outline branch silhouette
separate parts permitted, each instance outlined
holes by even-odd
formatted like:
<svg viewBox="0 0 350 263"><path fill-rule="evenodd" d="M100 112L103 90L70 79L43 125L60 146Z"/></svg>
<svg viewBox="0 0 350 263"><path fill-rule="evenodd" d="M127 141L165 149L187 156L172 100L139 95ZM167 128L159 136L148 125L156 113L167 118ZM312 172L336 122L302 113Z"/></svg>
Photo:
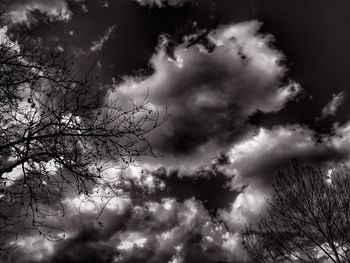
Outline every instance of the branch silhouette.
<svg viewBox="0 0 350 263"><path fill-rule="evenodd" d="M350 262L350 191L350 171L345 167L341 170L335 171L329 176L319 168L298 163L294 161L292 165L280 173L273 187L273 196L267 200L268 204L267 214L256 226L250 225L242 232L243 244L252 262Z"/></svg>
<svg viewBox="0 0 350 263"><path fill-rule="evenodd" d="M146 97L143 101L138 103L130 101L127 107L121 105L117 99L113 101L107 98L112 87L99 88L92 70L76 70L73 55L45 47L23 35L13 40L8 37L5 26L0 29L0 239L5 240L10 235L16 235L18 226L34 229L49 239L56 240L60 230L45 223L47 216L65 216L65 206L63 201L68 191L72 190L87 197L91 194L96 183L104 186L107 200L119 194L117 184L103 177L105 170L111 167L125 168L142 156L156 156L147 139L149 133L166 121L168 114L161 116L158 111L150 108Z"/></svg>

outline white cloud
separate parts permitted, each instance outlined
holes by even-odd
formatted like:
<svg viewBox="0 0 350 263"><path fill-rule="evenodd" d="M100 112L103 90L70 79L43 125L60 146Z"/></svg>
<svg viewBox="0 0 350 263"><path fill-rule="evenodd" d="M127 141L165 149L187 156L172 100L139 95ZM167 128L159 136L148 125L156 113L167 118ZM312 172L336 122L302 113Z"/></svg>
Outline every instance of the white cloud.
<svg viewBox="0 0 350 263"><path fill-rule="evenodd" d="M331 166L341 162L345 162L349 160L350 154L350 122L335 128L335 134L324 137L320 143L315 138L315 132L305 127L299 125L277 126L271 129L260 128L258 132L237 144L229 151L231 166L231 173L235 175L232 185L236 187L244 185L254 185L257 187L261 186L269 188L271 183L279 169L282 169L291 162L293 158L318 165L327 166Z"/></svg>
<svg viewBox="0 0 350 263"><path fill-rule="evenodd" d="M321 115L322 118L325 118L329 116L334 116L336 113L338 109L344 101L345 97L345 92L341 92L337 94L333 94L332 98L328 103L322 110Z"/></svg>
<svg viewBox="0 0 350 263"><path fill-rule="evenodd" d="M112 101L115 96L130 97L137 100L142 100L149 92L150 107L161 109L167 107L171 117L163 126L154 133L150 140L155 149L167 153L167 158L171 158L172 154L177 155L186 154L195 151L200 155L210 152L214 155L252 128L246 124L247 118L258 110L265 112L275 112L283 108L287 101L294 98L301 88L294 82L281 84L281 80L285 78L287 69L280 63L284 56L279 52L271 47L271 36L258 34L260 24L254 21L244 23L226 26L213 31L209 35L209 39L215 47L210 51L198 44L188 47L184 44L174 48L174 59L168 56L165 48L166 42L163 41L151 59L150 63L154 70L153 74L149 76L126 77L123 83L118 86L117 92L111 95Z"/></svg>
<svg viewBox="0 0 350 263"><path fill-rule="evenodd" d="M123 236L121 237L122 241L117 247L118 250L122 250L131 251L135 246L140 248L144 247L145 244L147 240L147 238L143 237L138 233L128 233L127 235L123 237Z"/></svg>
<svg viewBox="0 0 350 263"><path fill-rule="evenodd" d="M266 205L265 197L266 199L266 194L258 190L254 189L249 185L232 203L230 208L226 210L226 209L219 211L220 218L222 218L227 225L235 232L238 232L243 229L246 224L253 223L253 221L257 219L262 212Z"/></svg>
<svg viewBox="0 0 350 263"><path fill-rule="evenodd" d="M72 14L68 7L66 0L57 0L59 1L51 0L26 0L28 1L16 2L11 4L7 11L7 15L12 23L26 23L28 26L33 22L30 16L30 12L37 10L47 15L52 21L57 20L68 21L71 17Z"/></svg>
<svg viewBox="0 0 350 263"><path fill-rule="evenodd" d="M115 29L115 25L108 27L104 34L97 40L92 42L92 46L90 47L90 51L93 52L101 51L106 41L108 41L111 36L114 29Z"/></svg>
<svg viewBox="0 0 350 263"><path fill-rule="evenodd" d="M13 42L8 36L8 27L6 26L4 26L0 28L0 45L4 45L4 46L13 48L13 52L18 52L20 51L20 47L18 43L17 42Z"/></svg>
<svg viewBox="0 0 350 263"><path fill-rule="evenodd" d="M31 236L20 237L10 243L15 247L19 247L21 249L21 253L19 253L13 257L11 262L28 262L35 261L39 262L50 256L54 251L54 242L50 241L49 240L38 235L33 235L35 236L29 235Z"/></svg>
<svg viewBox="0 0 350 263"><path fill-rule="evenodd" d="M68 6L67 0L29 0L17 1L12 1L6 11L6 16L10 22L15 24L19 23L23 23L29 26L33 23L37 22L34 17L31 16L31 12L38 11L44 14L52 21L68 21L71 19L72 13ZM72 0L79 3L83 3L85 0Z"/></svg>

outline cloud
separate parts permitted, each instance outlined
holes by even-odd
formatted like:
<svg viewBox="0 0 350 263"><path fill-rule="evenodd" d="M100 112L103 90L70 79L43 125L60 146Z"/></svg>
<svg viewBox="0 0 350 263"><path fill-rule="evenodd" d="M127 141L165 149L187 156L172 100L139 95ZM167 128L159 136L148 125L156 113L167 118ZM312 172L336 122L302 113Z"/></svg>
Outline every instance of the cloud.
<svg viewBox="0 0 350 263"><path fill-rule="evenodd" d="M76 197L72 196L63 201L67 204L65 217L48 217L45 223L51 226L54 224L65 229L64 240L57 242L50 241L36 232L28 230L22 232L18 237L8 241L17 248L8 255L1 255L0 262L28 262L32 263L43 262L112 262L107 260L109 255L114 256L115 251L112 245L107 243L112 235L116 233L124 227L124 222L126 222L130 216L132 208L130 200L121 198L114 199L106 208L102 218L104 223L103 227L97 219L99 211L96 207L82 203L76 201Z"/></svg>
<svg viewBox="0 0 350 263"><path fill-rule="evenodd" d="M81 204L81 199L69 195L65 201L69 212L64 220L52 218L54 222L63 224L66 231L66 240L55 243L48 243L30 233L24 233L16 244L21 246L11 262L20 262L25 258L34 262L121 262L125 263L136 262L221 262L242 262L245 257L241 244L240 232L246 223L253 223L257 221L265 206L264 197L268 195L270 184L277 170L284 167L293 157L316 164L331 165L348 160L350 155L350 123L334 127L334 135L323 138L321 142L314 140L315 132L301 125L276 126L270 129L262 128L250 136L234 145L228 154L229 160L212 162L218 167L203 171L204 176L215 177L215 172L225 174L232 182L232 187L236 189L244 184L250 184L241 193L233 192L229 207L219 209L216 213L211 213L194 192L193 197L179 198L175 196L164 197L164 193L156 200L146 198L138 202L115 197L106 207L104 213L97 219L102 203L97 197L92 203ZM142 188L147 188L145 192L154 193L172 185L171 180L159 175L160 171L152 172L135 167L128 171L110 172L111 176L124 187L131 185ZM78 208L82 212L77 214Z"/></svg>
<svg viewBox="0 0 350 263"><path fill-rule="evenodd" d="M263 212L266 205L265 198L267 196L266 193L260 191L249 186L242 191L239 195L231 204L229 209L223 209L219 210L219 214L220 218L224 221L231 231L236 232L240 232L244 228L246 224L255 222Z"/></svg>
<svg viewBox="0 0 350 263"><path fill-rule="evenodd" d="M0 236L0 244L8 244L4 247L15 245L30 247L32 242L32 235L40 235L36 230L29 231L25 229L33 229L33 219L36 227L51 240L61 240L66 231L71 232L72 222L72 218L81 213L85 214L84 218L98 222L99 215L106 210L107 214L111 211L120 211L124 209L125 203L123 197L127 201L129 196L139 199L144 196L152 194L155 192L161 192L165 187L164 182L149 172L139 167L131 167L126 169L111 169L103 177L100 182L95 185L86 184L89 189L89 196L79 192L79 195L76 190L68 185L65 185L64 192L60 193L59 189L64 182L54 170L50 175L57 184L49 182L49 187L52 191L50 195L42 195L41 186L33 189L33 193L37 196L35 208L35 214L29 212L28 217L25 216L25 212L28 206L19 204L8 207L7 203L0 203L2 208L2 216L11 218L11 231L4 233ZM12 173L6 174L4 179L19 179L19 181L12 181L6 184L7 187L12 187L14 192L19 188L23 187L21 179L22 175L17 170ZM6 193L6 196L2 195L0 198L6 199L11 198ZM2 225L9 223L4 218ZM29 197L26 191L24 197ZM28 232L32 234L27 239ZM23 237L21 242L21 238L17 239L16 236ZM43 184L47 185L48 183L43 180Z"/></svg>
<svg viewBox="0 0 350 263"><path fill-rule="evenodd" d="M329 116L334 116L336 113L338 109L344 101L345 97L345 92L341 92L337 94L333 94L332 98L328 103L322 110L321 114L321 118L323 118L323 119Z"/></svg>
<svg viewBox="0 0 350 263"><path fill-rule="evenodd" d="M179 200L176 196L143 201L134 203L129 199L116 198L107 205L103 214L96 220L102 203L96 198L93 205L83 204L79 198L69 196L66 201L69 213L63 221L53 218L54 222L61 222L66 230L66 240L55 243L49 243L31 233L24 233L16 243L20 248L10 262L20 262L25 258L30 262L121 262L125 263L136 262L221 262L243 262L245 255L241 245L240 232L246 223L256 223L266 204L264 198L269 193L268 189L276 171L290 162L291 158L296 157L300 160L326 166L348 160L350 155L350 122L340 126L334 126L334 135L323 138L321 142L314 140L315 132L301 125L276 126L270 129L262 128L250 136L234 145L228 154L229 159L221 162L218 160L212 164L217 167L205 172L206 176L213 177L215 169L233 179L231 187L236 188L244 184L250 184L241 193L232 193L231 204L225 208L219 209L216 214L211 213L200 200L189 197ZM170 180L166 180L156 172L151 172L134 167L127 172L111 173L118 176L116 181L130 180L132 185L148 189L152 192L158 191L171 184ZM160 186L162 181L166 186ZM82 213L77 213L78 207Z"/></svg>
<svg viewBox="0 0 350 263"><path fill-rule="evenodd" d="M149 262L160 263L178 260L182 262L215 262L219 261L240 262L238 259L242 257L239 233L230 232L225 225L210 217L202 203L192 198L179 202L172 198L166 198L158 202L148 201L141 205L134 205L122 199L114 209L108 209L101 219L103 225L98 225L88 213L72 216L65 220L68 228L66 240L54 243L47 243L43 237L29 235L16 242L20 247L10 262L20 262L25 259L29 262Z"/></svg>
<svg viewBox="0 0 350 263"><path fill-rule="evenodd" d="M135 207L133 216L129 223L134 235L138 233L138 240L142 245L137 245L127 251L121 251L120 262L143 262L147 259L151 262L168 262L177 258L186 262L213 262L222 260L233 261L236 257L235 253L238 245L235 243L237 236L228 232L225 226L212 220L207 211L202 204L194 199L187 199L182 204L172 199L164 199L160 202L148 202L142 207ZM147 252L143 259L138 257L142 250ZM230 242L234 243L232 247L226 245ZM126 237L130 236L128 233Z"/></svg>
<svg viewBox="0 0 350 263"><path fill-rule="evenodd" d="M172 157L195 153L199 155L209 152L213 154L211 158L247 133L252 127L247 124L247 119L258 110L265 113L276 112L283 108L285 104L296 96L300 89L296 83L282 81L286 76L287 69L283 65L283 55L271 47L271 36L258 34L260 24L254 21L222 27L209 33L208 38L212 48L197 44L189 46L184 43L174 48L174 59L166 53L166 42L163 41L151 59L150 63L155 72L149 76L127 77L117 88L117 92L111 95L110 100L115 96L125 96L138 100L142 100L149 93L148 99L152 107L160 109L167 107L171 116L167 123L154 133L150 140L155 149L166 154L168 159Z"/></svg>
<svg viewBox="0 0 350 263"><path fill-rule="evenodd" d="M155 6L160 7L164 7L167 5L175 7L178 7L183 5L187 2L192 2L189 0L135 0L141 4L139 5L153 7Z"/></svg>
<svg viewBox="0 0 350 263"><path fill-rule="evenodd" d="M71 19L72 13L69 8L67 0L24 0L20 1L13 1L9 6L6 11L6 16L12 24L26 24L29 26L33 23L37 22L35 18L32 15L33 12L37 11L47 16L50 21L68 21ZM84 2L81 0L71 0L77 2Z"/></svg>
<svg viewBox="0 0 350 263"><path fill-rule="evenodd" d="M300 125L277 126L271 129L261 128L252 136L234 145L228 154L230 158L231 166L231 173L235 175L232 185L236 187L244 185L251 185L265 190L270 189L271 184L279 170L285 168L294 157L301 161L322 166L333 166L340 163L348 161L350 156L350 122L338 127L334 127L334 134L320 139L316 141L316 133L308 128Z"/></svg>
<svg viewBox="0 0 350 263"><path fill-rule="evenodd" d="M108 27L104 34L97 40L92 42L92 46L90 47L90 51L93 52L101 51L106 41L108 41L111 36L114 29L115 29L115 25Z"/></svg>

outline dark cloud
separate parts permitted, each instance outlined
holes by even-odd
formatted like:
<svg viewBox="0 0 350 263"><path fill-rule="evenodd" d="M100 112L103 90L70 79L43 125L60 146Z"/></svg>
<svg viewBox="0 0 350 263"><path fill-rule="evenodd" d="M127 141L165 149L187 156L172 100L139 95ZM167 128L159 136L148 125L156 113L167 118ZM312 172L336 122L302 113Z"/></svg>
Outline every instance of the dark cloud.
<svg viewBox="0 0 350 263"><path fill-rule="evenodd" d="M132 201L127 199L115 198L108 203L103 213L98 217L99 210L105 203L98 194L91 196L90 201L85 202L83 196L76 196L72 194L63 201L67 213L64 220L55 217L47 218L47 224L58 223L65 232L65 240L58 242L50 242L32 232L22 232L20 240L12 240L19 247L15 256L8 262L21 262L25 257L31 262L115 262L152 262L156 263L171 262L240 262L244 256L241 246L240 229L247 220L256 216L260 203L255 201L258 197L249 192L233 191L229 189L228 184L232 178L226 169L231 165L228 158L223 155L206 167L199 169L194 173L188 174L168 171L161 169L152 172L140 167L135 167L117 172L117 170L109 172L115 182L120 182L120 187L133 190L142 189L146 197Z"/></svg>
<svg viewBox="0 0 350 263"><path fill-rule="evenodd" d="M131 97L135 99L142 98L149 92L149 100L152 107L167 107L171 116L168 122L164 125L152 136L151 141L156 149L166 154L168 158L172 156L194 153L201 155L208 151L216 155L219 149L224 149L252 129L247 123L248 117L257 111L266 112L275 112L283 108L286 102L291 99L298 93L299 89L295 83L286 83L282 81L286 76L286 69L281 62L283 57L281 53L271 47L271 36L258 34L259 24L255 22L226 26L211 32L207 36L214 47L212 51L201 45L197 44L187 47L186 43L178 46L174 50L174 60L165 53L166 40L161 44L158 50L151 59L151 64L154 69L154 73L147 77L127 77L124 82L118 86L118 90L122 95Z"/></svg>
<svg viewBox="0 0 350 263"><path fill-rule="evenodd" d="M240 233L230 232L224 224L210 215L201 202L192 198L179 202L171 198L166 198L158 202L149 201L140 206L136 205L132 206L123 204L123 200L113 209L108 209L101 218L98 225L88 213L73 216L69 218L66 240L55 243L50 243L43 238L30 235L22 236L21 242L17 242L20 247L15 256L8 262L21 262L25 258L32 262L141 262L152 262L156 263L171 262L207 262L226 261L233 262L243 256L240 246Z"/></svg>
<svg viewBox="0 0 350 263"><path fill-rule="evenodd" d="M99 224L92 220L85 222L80 220L76 223L74 228L72 224L69 225L71 231L73 231L73 236L55 246L55 251L53 255L45 259L45 262L60 263L69 262L73 263L86 262L84 263L93 262L98 262L105 263L112 262L118 253L113 243L112 242L108 242L112 235L125 228L124 222L128 219L131 210L126 210L124 214L120 215L113 213L109 215L113 220L106 221L102 228ZM112 212L106 211L107 214Z"/></svg>
<svg viewBox="0 0 350 263"><path fill-rule="evenodd" d="M91 194L89 199L82 195L78 196L73 193L67 194L62 202L66 212L65 217L47 217L45 221L46 225L59 227L64 230L64 240L57 242L50 242L35 232L19 230L20 239L13 238L7 241L18 246L17 252L10 258L9 262L21 262L25 257L31 262L113 262L117 257L122 262L152 262L167 262L177 258L187 262L195 262L200 258L202 262L210 262L220 260L235 259L241 251L237 247L239 235L229 231L216 215L218 207L228 209L239 193L226 187L231 179L222 169L227 163L228 159L223 156L207 167L200 169L195 174L188 174L179 179L177 172L167 172L164 168L153 172L141 167L133 167L122 170L117 169L109 171L105 179L118 183L118 188L135 193L139 192L141 198L135 199L132 204L130 200L116 197L107 201L100 196L105 196L103 186L99 187ZM103 213L99 216L102 207L104 207Z"/></svg>

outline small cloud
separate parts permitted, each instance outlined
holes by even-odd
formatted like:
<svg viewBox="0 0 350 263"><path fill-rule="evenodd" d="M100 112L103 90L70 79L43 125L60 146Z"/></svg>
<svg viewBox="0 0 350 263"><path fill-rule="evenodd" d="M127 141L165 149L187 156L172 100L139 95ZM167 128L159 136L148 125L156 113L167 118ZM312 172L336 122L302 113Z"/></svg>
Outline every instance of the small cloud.
<svg viewBox="0 0 350 263"><path fill-rule="evenodd" d="M108 8L109 6L108 0L105 0L102 5L103 7Z"/></svg>
<svg viewBox="0 0 350 263"><path fill-rule="evenodd" d="M179 7L184 5L187 2L191 2L191 0L135 0L141 4L139 5L153 7L155 6L159 8L165 7L167 5L175 7Z"/></svg>
<svg viewBox="0 0 350 263"><path fill-rule="evenodd" d="M90 51L93 52L101 51L106 41L108 41L111 36L112 33L115 28L115 25L108 27L103 36L101 37L97 40L92 42L92 46L90 47Z"/></svg>
<svg viewBox="0 0 350 263"><path fill-rule="evenodd" d="M85 4L83 4L82 7L83 12L87 13L89 11L87 5Z"/></svg>
<svg viewBox="0 0 350 263"><path fill-rule="evenodd" d="M56 49L60 52L62 52L60 53L64 52L64 48L60 45L58 45Z"/></svg>
<svg viewBox="0 0 350 263"><path fill-rule="evenodd" d="M333 94L332 97L332 98L328 103L322 110L321 117L322 119L326 118L330 116L334 116L336 113L338 109L342 104L344 101L346 95L344 91L337 94Z"/></svg>

